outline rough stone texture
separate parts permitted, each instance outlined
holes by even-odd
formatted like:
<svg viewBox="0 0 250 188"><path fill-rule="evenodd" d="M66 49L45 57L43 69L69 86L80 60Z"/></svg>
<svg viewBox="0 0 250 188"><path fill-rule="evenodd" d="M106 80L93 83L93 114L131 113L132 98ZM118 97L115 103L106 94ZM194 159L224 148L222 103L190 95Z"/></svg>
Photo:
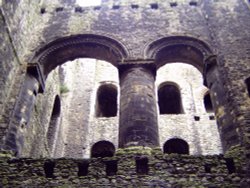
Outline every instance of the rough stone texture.
<svg viewBox="0 0 250 188"><path fill-rule="evenodd" d="M90 153L79 151L80 147L89 151L92 144L96 141L107 138L109 134L96 134L88 126L92 124L96 126L100 124L100 130L104 130L105 121L98 120L85 116L75 118L68 113L61 114L62 122L66 122L64 118L72 118L78 128L73 131L67 123L57 129L58 148L52 155L47 144L47 135L54 98L59 92L59 74L53 71L57 66L79 57L87 57L107 61L114 65L120 70L125 66L148 64L154 64L158 69L168 63L181 62L193 65L203 73L203 77L209 89L215 110L215 114L224 153L238 160L243 167L240 175L244 176L241 187L248 185L246 177L250 177L250 131L250 100L245 81L249 77L250 67L249 61L250 27L249 1L229 0L204 0L194 1L178 0L174 1L152 0L129 0L125 1L109 0L103 0L103 4L99 7L89 7L83 8L76 5L74 0L36 1L23 0L17 1L0 0L0 39L1 43L0 52L0 128L1 148L12 150L18 156L60 156L69 153L77 157L88 157ZM210 123L205 123L202 127L197 121L193 122L191 115L200 116L200 123L208 116L199 110L201 106L197 103L190 102L191 96L182 101L190 111L190 115L178 115L177 120L183 121L187 120L188 128L194 134L184 134L188 142L192 142L190 149L195 154L220 153L219 141L213 140L210 148L208 141L210 133L204 133ZM77 107L79 110L84 109L87 114L94 114L94 107L88 106L95 103L95 89L98 84L90 88L86 83L82 89L87 94L80 97L84 102ZM72 100L72 105L76 106L77 102L69 95L62 99L62 103ZM119 117L107 120L115 130ZM174 117L166 119L164 117L157 122L173 122ZM99 70L92 68L82 67L84 72L91 74L91 70ZM90 142L83 132L96 137ZM213 129L211 133L216 132L216 125L209 120L205 120L212 123ZM161 144L171 136L169 135L160 139ZM80 126L82 120L89 125L86 127ZM86 98L92 101L83 107ZM109 141L116 143L113 134ZM99 183L105 184L106 180L102 179ZM75 131L81 135L74 137ZM114 85L118 86L119 81L115 81ZM181 181L178 174L175 178ZM189 89L182 89L184 93ZM77 145L77 149L70 149ZM211 182L207 186L214 186ZM201 139L197 140L197 134ZM218 135L214 135L217 140ZM85 83L82 79L81 84ZM68 142L69 146L65 147Z"/></svg>
<svg viewBox="0 0 250 188"><path fill-rule="evenodd" d="M203 84L202 79L202 75L197 69L192 66L181 63L175 63L171 64L168 64L158 69L156 79L156 90L161 85L165 83L172 83L177 84L180 90L182 103L184 114L162 114L158 116L158 121L160 141L160 146L163 148L164 143L168 140L175 137L183 139L188 142L190 150L190 154L198 155L196 154L209 155L218 154L222 153L221 143L220 138L218 132L218 128L215 120L209 118L215 115L212 113L207 113L204 104L204 97L208 90ZM197 121L195 121L195 117L201 118Z"/></svg>
<svg viewBox="0 0 250 188"><path fill-rule="evenodd" d="M128 67L123 67L120 71L120 84L121 88L120 107L119 137L119 147L136 146L141 145L154 147L159 145L159 138L157 122L156 102L154 82L155 72L145 67L130 66Z"/></svg>
<svg viewBox="0 0 250 188"><path fill-rule="evenodd" d="M1 154L0 162L1 166L0 173L1 180L0 185L4 187L38 187L42 186L45 187L117 187L181 187L185 188L192 187L241 187L240 182L242 179L242 175L238 174L236 169L227 165L228 159L221 156L202 156L196 157L185 155L173 155L163 154L158 150L152 150L145 148L132 148L134 149L118 150L116 157L97 158L93 158L89 160L64 158L58 159L49 159L43 158L39 159L25 158L10 158L5 154ZM107 168L111 161L117 161L117 171L113 170L113 175L109 174L110 168ZM55 166L48 169L53 170L51 174L46 173L45 166L49 162L53 162ZM143 166L137 167L137 161L145 159L149 161ZM86 173L79 173L79 164L87 164L82 166ZM147 168L149 172L143 173L139 168Z"/></svg>

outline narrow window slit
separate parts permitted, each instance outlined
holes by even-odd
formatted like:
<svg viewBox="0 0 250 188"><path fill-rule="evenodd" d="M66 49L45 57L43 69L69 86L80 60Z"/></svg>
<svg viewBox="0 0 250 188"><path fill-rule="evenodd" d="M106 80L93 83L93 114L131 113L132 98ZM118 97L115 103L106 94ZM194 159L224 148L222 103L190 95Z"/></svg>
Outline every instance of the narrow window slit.
<svg viewBox="0 0 250 188"><path fill-rule="evenodd" d="M132 4L131 7L133 9L138 9L140 7L138 5Z"/></svg>
<svg viewBox="0 0 250 188"><path fill-rule="evenodd" d="M47 178L54 178L54 172L55 162L51 161L46 161L44 164L44 170L46 179Z"/></svg>
<svg viewBox="0 0 250 188"><path fill-rule="evenodd" d="M247 86L248 95L250 98L250 77L248 77L245 81L246 86Z"/></svg>
<svg viewBox="0 0 250 188"><path fill-rule="evenodd" d="M120 8L120 6L118 5L113 5L112 9L116 10Z"/></svg>
<svg viewBox="0 0 250 188"><path fill-rule="evenodd" d="M117 165L117 161L107 161L106 164L106 172L107 176L113 176L117 174L117 168L118 170Z"/></svg>
<svg viewBox="0 0 250 188"><path fill-rule="evenodd" d="M211 165L210 164L206 164L204 165L205 173L211 173Z"/></svg>
<svg viewBox="0 0 250 188"><path fill-rule="evenodd" d="M200 121L200 117L198 116L194 116L194 120L196 121Z"/></svg>
<svg viewBox="0 0 250 188"><path fill-rule="evenodd" d="M85 11L81 8L83 7L75 7L75 12L82 13Z"/></svg>
<svg viewBox="0 0 250 188"><path fill-rule="evenodd" d="M235 173L236 172L236 168L234 162L235 161L231 158L225 158L226 164L228 171L229 174Z"/></svg>
<svg viewBox="0 0 250 188"><path fill-rule="evenodd" d="M100 10L101 8L101 6L98 6L94 7L94 10Z"/></svg>
<svg viewBox="0 0 250 188"><path fill-rule="evenodd" d="M172 7L176 7L177 6L177 2L171 2L170 5Z"/></svg>
<svg viewBox="0 0 250 188"><path fill-rule="evenodd" d="M188 4L191 6L197 6L197 2L193 1L192 1Z"/></svg>
<svg viewBox="0 0 250 188"><path fill-rule="evenodd" d="M83 162L78 163L78 175L79 177L83 176L87 176L88 175L88 171L89 163L85 161Z"/></svg>
<svg viewBox="0 0 250 188"><path fill-rule="evenodd" d="M63 7L57 7L56 10L56 12L60 12L63 11Z"/></svg>
<svg viewBox="0 0 250 188"><path fill-rule="evenodd" d="M46 9L45 8L41 8L40 11L41 15L42 14L46 13Z"/></svg>
<svg viewBox="0 0 250 188"><path fill-rule="evenodd" d="M209 120L215 120L215 116L211 115L210 117L209 115Z"/></svg>
<svg viewBox="0 0 250 188"><path fill-rule="evenodd" d="M147 175L149 171L148 164L148 159L146 158L138 158L140 159L136 159L136 171L138 175Z"/></svg>
<svg viewBox="0 0 250 188"><path fill-rule="evenodd" d="M156 3L152 3L154 4L150 4L152 10L153 9L158 9L158 4Z"/></svg>

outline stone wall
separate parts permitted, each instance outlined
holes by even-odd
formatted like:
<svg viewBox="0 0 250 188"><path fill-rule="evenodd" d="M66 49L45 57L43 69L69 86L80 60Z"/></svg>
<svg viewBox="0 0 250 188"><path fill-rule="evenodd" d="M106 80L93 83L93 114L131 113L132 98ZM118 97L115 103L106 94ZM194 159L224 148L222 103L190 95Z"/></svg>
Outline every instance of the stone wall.
<svg viewBox="0 0 250 188"><path fill-rule="evenodd" d="M246 62L248 57L248 35L249 25L247 21L249 15L244 13L249 11L248 2L235 0L225 1L197 1L192 3L180 0L175 3L156 0L158 1L128 1L124 2L114 1L104 1L101 7L88 7L84 8L78 7L74 2L58 1L51 2L47 1L35 2L31 3L28 1L16 2L2 1L2 5L1 9L9 31L13 47L17 54L21 64L33 63L37 61L31 60L39 50L53 40L64 37L81 34L91 34L107 36L120 42L128 52L128 58L142 58L147 57L145 48L152 42L163 37L176 36L184 36L193 37L203 41L209 44L214 53L219 55L219 68L221 84L225 86L225 101L228 101L226 112L217 111L217 117L221 124L226 121L228 125L232 120L229 114L239 117L236 122L229 126L223 126L228 128L220 128L221 134L228 135L224 139L225 150L232 145L236 145L244 142L248 140L247 136L242 139L235 138L243 134L243 124L248 124L248 117L244 109L249 107L245 105L248 100L244 83L244 79L248 77L249 66ZM244 90L244 95L236 93ZM241 127L237 126L239 120ZM224 29L220 29L222 24ZM33 40L29 40L31 35ZM223 133L229 131L230 134ZM239 64L242 66L234 66Z"/></svg>
<svg viewBox="0 0 250 188"><path fill-rule="evenodd" d="M103 158L93 158L88 160L64 158L58 159L49 159L43 158L37 159L25 158L11 158L2 153L0 160L1 167L0 172L0 185L3 187L28 187L32 186L41 187L77 187L81 186L86 187L177 187L182 188L195 187L240 187L242 176L236 172L240 169L235 168L234 161L228 158L221 156L198 156L196 157L184 155L169 154L162 154L160 150L151 150L147 148L132 148L124 150L118 150L116 156Z"/></svg>
<svg viewBox="0 0 250 188"><path fill-rule="evenodd" d="M51 73L47 79L47 83L46 85L45 92L36 96L35 102L30 121L26 126L22 128L22 133L24 137L25 144L21 156L26 156L24 157L31 156L36 157L51 156L50 152L48 148L48 143L47 134L49 126L51 119L54 102L56 95L60 95L60 84L59 77L58 68L51 72Z"/></svg>
<svg viewBox="0 0 250 188"><path fill-rule="evenodd" d="M109 141L114 144L116 148L118 147L119 109L116 117L96 117L97 93L100 86L104 84L113 84L117 86L118 90L118 97L117 104L119 108L119 99L118 73L116 68L111 64L106 62L87 59L80 59L73 62L68 62L61 67L61 74L63 77L62 85L68 88L68 91L61 95L62 103L61 127L63 127L63 137L59 138L65 146L63 146L64 150L52 156L57 157L67 156L68 157L79 157L90 158L91 147L97 142L103 140ZM208 89L202 85L202 76L198 70L191 66L179 63L166 65L157 71L156 88L161 84L165 82L174 82L180 86L182 102L185 114L176 115L172 114L164 115L158 115L158 121L160 141L160 146L163 148L164 143L168 140L176 137L181 138L187 141L189 145L191 155L209 155L222 153L221 145L217 127L215 120L208 117L214 117L213 113L206 113L203 100L205 94ZM199 121L195 121L194 116L200 117Z"/></svg>
<svg viewBox="0 0 250 188"><path fill-rule="evenodd" d="M10 117L14 108L15 103L15 99L20 87L22 79L23 73L25 72L24 67L20 67L20 62L13 47L12 40L10 37L8 28L6 24L5 19L3 15L1 9L0 12L0 22L1 26L0 33L1 46L0 51L0 76L1 74L0 81L0 136L0 144L6 133L6 129L8 128L8 124L11 118Z"/></svg>
<svg viewBox="0 0 250 188"><path fill-rule="evenodd" d="M249 150L250 141L249 136L250 100L245 81L249 77L250 67L249 60L250 26L249 1L229 0L214 1L206 0L193 1L179 0L174 1L154 0L126 1L104 0L101 6L83 8L76 5L74 0L36 1L16 1L0 0L0 6L0 38L1 42L0 53L0 131L1 147L15 151L18 156L59 156L89 157L89 152L93 143L101 139L106 139L112 141L116 147L117 142L114 138L117 130L118 117L108 119L94 118L96 97L95 92L107 74L102 68L94 67L90 63L75 70L75 81L82 72L93 75L98 75L94 80L90 77L77 80L84 86L80 89L74 88L77 99L81 100L80 105L71 92L63 95L62 104L70 104L63 107L61 116L62 124L56 129L57 141L57 150L50 152L47 143L46 138L53 106L54 96L60 95L59 88L60 84L58 70L52 71L59 65L79 57L89 57L108 61L119 68L125 65L150 63L158 68L168 63L178 62L182 59L184 63L193 65L202 72L205 82L210 89L212 99L215 109L215 114L224 151L236 157L241 153L248 165L243 165L250 175ZM158 120L162 133L160 137L161 145L168 139L179 134L190 143L190 153L195 154L204 154L221 153L221 148L215 120L208 120L214 115L204 113L200 95L205 92L204 88L193 85L189 86L179 79L182 90L184 111L189 113L170 117L158 116ZM70 110L75 108L82 116L71 116ZM172 129L173 125L178 119L181 129ZM118 87L118 80L113 77L108 80ZM108 132L102 134L96 133L95 129ZM69 126L69 122L74 122L76 129ZM200 121L194 121L193 116L200 117ZM192 82L196 83L196 77L191 76ZM189 91L195 87L192 97ZM110 136L110 130L114 130L115 134ZM111 125L108 130L104 128L107 124ZM161 81L173 80L167 77ZM80 95L83 91L87 95ZM161 126L168 123L170 126Z"/></svg>
<svg viewBox="0 0 250 188"><path fill-rule="evenodd" d="M65 128L63 131L65 148L63 152L56 154L55 157L65 156L68 157L79 157L89 158L92 145L99 141L104 140L111 141L117 148L118 134L118 117L96 117L97 99L97 91L100 86L106 84L112 84L118 87L118 72L116 68L108 62L98 61L95 59L79 59L72 62L68 62L61 67L62 71L61 74L63 77L62 85L68 88L68 91L62 94L62 117L61 126ZM119 106L119 101L117 101L117 106Z"/></svg>
<svg viewBox="0 0 250 188"><path fill-rule="evenodd" d="M164 143L168 140L177 137L183 139L188 142L190 149L190 153L195 155L199 154L208 155L218 154L222 153L221 143L216 122L213 113L207 113L204 104L204 97L208 90L203 84L203 80L201 74L195 67L181 63L174 63L172 64L168 64L162 67L157 71L156 83L156 87L157 93L161 84L168 83L174 83L178 86L180 90L183 109L184 113L182 114L159 114L158 119L158 123L160 135L160 146L163 147Z"/></svg>

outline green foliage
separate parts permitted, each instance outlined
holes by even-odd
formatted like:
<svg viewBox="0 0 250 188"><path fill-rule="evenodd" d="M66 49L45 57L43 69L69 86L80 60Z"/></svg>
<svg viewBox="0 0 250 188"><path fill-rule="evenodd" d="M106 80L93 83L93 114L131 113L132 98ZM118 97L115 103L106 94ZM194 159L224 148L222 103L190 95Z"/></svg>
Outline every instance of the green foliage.
<svg viewBox="0 0 250 188"><path fill-rule="evenodd" d="M64 84L60 86L60 92L61 94L66 93L70 91L68 87L66 86L68 85L64 85Z"/></svg>

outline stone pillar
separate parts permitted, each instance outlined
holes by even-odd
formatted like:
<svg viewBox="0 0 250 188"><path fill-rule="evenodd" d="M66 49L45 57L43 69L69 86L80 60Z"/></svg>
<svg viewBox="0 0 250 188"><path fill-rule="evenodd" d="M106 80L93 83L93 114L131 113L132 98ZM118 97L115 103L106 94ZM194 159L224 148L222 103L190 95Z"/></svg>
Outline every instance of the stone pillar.
<svg viewBox="0 0 250 188"><path fill-rule="evenodd" d="M211 100L213 104L215 111L216 118L219 130L223 148L224 152L228 151L231 147L239 144L240 143L239 136L237 132L237 128L235 124L234 123L232 115L231 116L230 111L229 107L228 109L226 92L223 84L220 78L220 73L218 69L217 62L217 57L215 56L209 56L205 61L205 67L204 72L205 84L210 90Z"/></svg>
<svg viewBox="0 0 250 188"><path fill-rule="evenodd" d="M157 111L156 104L155 89L154 85L156 69L153 63L149 64L137 65L123 65L119 67L120 87L120 109L119 132L119 147L140 146L147 146L152 147L159 146L159 140L157 120Z"/></svg>
<svg viewBox="0 0 250 188"><path fill-rule="evenodd" d="M10 118L11 118L8 128L7 133L4 139L4 143L2 147L2 148L6 150L10 150L14 152L16 156L20 156L24 142L23 133L22 135L23 130L28 124L30 120L30 118L32 114L32 110L34 106L37 93L39 92L39 86L41 86L41 82L40 84L38 77L38 72L37 66L30 66L32 67L28 67L24 82L20 91L12 114Z"/></svg>

